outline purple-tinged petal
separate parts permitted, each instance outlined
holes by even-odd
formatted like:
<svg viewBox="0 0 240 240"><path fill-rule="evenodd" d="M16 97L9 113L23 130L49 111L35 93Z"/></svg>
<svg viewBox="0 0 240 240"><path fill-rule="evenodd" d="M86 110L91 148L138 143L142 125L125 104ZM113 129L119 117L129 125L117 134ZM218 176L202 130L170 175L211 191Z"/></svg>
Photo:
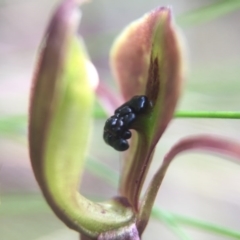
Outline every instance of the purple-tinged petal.
<svg viewBox="0 0 240 240"><path fill-rule="evenodd" d="M113 92L104 82L100 81L100 82L96 90L96 92L98 99L101 104L101 105L105 111L109 116L113 115L114 112L116 108L120 106L123 102L122 98Z"/></svg>
<svg viewBox="0 0 240 240"><path fill-rule="evenodd" d="M137 134L133 134L130 148L126 155L121 177L120 188L121 194L127 197L137 211L138 201L143 183L147 173L153 154L156 145L169 123L173 116L177 103L180 94L184 71L183 67L181 42L178 31L173 23L170 9L162 7L151 12L129 26L123 33L117 41L113 49L112 56L112 66L123 96L126 101L136 95L146 95L153 106L144 116L140 117L141 119L135 127Z"/></svg>
<svg viewBox="0 0 240 240"><path fill-rule="evenodd" d="M171 9L164 7L160 7L146 14L141 18L135 21L125 28L113 45L111 53L111 67L125 101L129 100L132 96L137 95L146 94L146 89L149 79L154 72L154 64L150 68L150 66L155 59L151 57L153 50L160 54L158 56L162 63L159 70L162 71L167 67L172 74L178 74L181 78L183 67L180 59L181 57L182 40L179 40L180 36L171 19ZM164 63L163 59L164 57L168 57ZM178 62L174 64L173 62L174 58ZM159 48L160 51L155 50L152 48Z"/></svg>
<svg viewBox="0 0 240 240"><path fill-rule="evenodd" d="M180 141L172 147L170 151L165 155L163 162L161 166L154 176L150 183L148 188L141 202L138 219L138 223L137 223L140 234L143 232L148 222L154 202L160 186L168 168L170 164L174 159L177 155L187 151L195 150L206 151L213 154L224 155L238 160L238 163L240 163L240 143L238 143L215 136L204 136L200 136L188 137Z"/></svg>

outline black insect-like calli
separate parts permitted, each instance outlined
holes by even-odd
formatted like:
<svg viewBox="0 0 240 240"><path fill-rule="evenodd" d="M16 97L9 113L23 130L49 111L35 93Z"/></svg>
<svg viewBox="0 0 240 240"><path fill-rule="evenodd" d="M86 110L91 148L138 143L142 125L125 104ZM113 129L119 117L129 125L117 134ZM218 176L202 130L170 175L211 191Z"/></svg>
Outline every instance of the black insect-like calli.
<svg viewBox="0 0 240 240"><path fill-rule="evenodd" d="M147 111L147 110L151 105L147 97L143 95L139 96L135 96L127 102L125 103L115 110L114 115L107 119L106 124L105 122L103 137L106 143L114 148L115 150L120 151L124 151L128 149L129 148L129 144L127 140L131 138L131 132L132 131L128 130L133 128L133 124L139 116Z"/></svg>

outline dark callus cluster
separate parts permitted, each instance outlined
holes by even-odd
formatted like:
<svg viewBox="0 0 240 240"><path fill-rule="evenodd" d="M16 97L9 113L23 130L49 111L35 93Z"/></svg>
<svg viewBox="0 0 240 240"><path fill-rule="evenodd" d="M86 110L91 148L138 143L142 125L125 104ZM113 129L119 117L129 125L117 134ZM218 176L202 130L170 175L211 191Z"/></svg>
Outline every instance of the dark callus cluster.
<svg viewBox="0 0 240 240"><path fill-rule="evenodd" d="M106 143L114 148L115 150L120 151L124 151L128 149L129 148L129 144L127 140L131 138L131 131L128 129L133 129L133 125L137 118L149 108L150 104L150 103L147 97L142 95L143 96L136 96L131 99L116 109L113 116L112 116L106 121L104 129L103 137Z"/></svg>

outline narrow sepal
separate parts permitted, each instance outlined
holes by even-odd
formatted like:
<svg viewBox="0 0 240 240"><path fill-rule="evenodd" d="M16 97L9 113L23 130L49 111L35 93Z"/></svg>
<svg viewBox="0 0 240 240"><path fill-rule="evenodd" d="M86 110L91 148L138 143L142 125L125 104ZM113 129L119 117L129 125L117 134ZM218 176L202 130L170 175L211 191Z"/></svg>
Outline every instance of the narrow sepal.
<svg viewBox="0 0 240 240"><path fill-rule="evenodd" d="M233 161L235 158L240 165L240 144L233 141L224 139L216 136L207 136L198 136L188 137L179 141L177 144L175 144L165 156L162 164L156 173L153 177L151 181L141 202L138 217L138 222L137 224L140 235L144 230L150 217L151 211L152 208L159 189L167 171L170 165L177 155L187 151L196 150L207 152L218 155L221 154L225 157L230 157Z"/></svg>

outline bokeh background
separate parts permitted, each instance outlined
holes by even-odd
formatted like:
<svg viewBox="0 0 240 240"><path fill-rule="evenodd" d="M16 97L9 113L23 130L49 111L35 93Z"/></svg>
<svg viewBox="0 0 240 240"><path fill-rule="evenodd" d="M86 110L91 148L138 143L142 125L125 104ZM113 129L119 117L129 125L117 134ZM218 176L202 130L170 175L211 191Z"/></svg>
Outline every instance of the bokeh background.
<svg viewBox="0 0 240 240"><path fill-rule="evenodd" d="M58 0L0 0L0 202L0 240L32 240L77 239L78 235L64 226L55 216L45 202L33 175L30 164L27 145L27 113L30 87L37 50L47 23L52 11ZM127 24L155 7L163 5L171 6L176 17L176 22L181 26L187 42L189 74L186 80L182 97L178 110L240 111L240 7L239 1L181 0L152 0L144 1L134 0L130 1L114 0L94 0L82 7L83 15L80 31L85 40L90 55L99 72L100 77L115 91L117 91L108 64L109 51L114 39ZM240 232L240 168L235 162L223 160L219 157L195 152L181 155L171 166L159 192L156 203L161 209L177 214L207 221ZM186 119L175 119L171 123L158 145L155 157L148 178L149 180L171 146L181 138L190 135L203 133L212 134L240 141L240 120ZM172 240L177 239L207 239L211 240L226 239L226 237L188 226L188 224L180 224L178 229L163 221L151 219L143 238L155 240L164 239ZM102 130L104 123L104 119L95 119L94 128L89 158L106 163L114 171L119 171L121 164L121 155L105 145L102 139ZM88 167L85 173L81 190L85 195L94 198L106 199L116 194L116 188L99 176L100 169ZM184 231L186 235L181 235L180 231ZM239 235L234 239L240 239Z"/></svg>

